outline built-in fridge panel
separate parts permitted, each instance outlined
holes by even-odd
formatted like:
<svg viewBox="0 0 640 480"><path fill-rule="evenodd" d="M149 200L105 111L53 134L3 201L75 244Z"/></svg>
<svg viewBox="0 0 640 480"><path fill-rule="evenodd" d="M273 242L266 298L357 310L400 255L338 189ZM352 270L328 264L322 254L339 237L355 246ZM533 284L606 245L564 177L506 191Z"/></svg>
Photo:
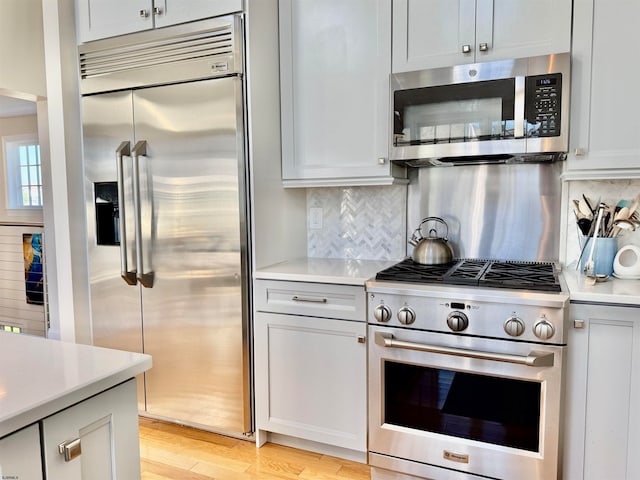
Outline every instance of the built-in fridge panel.
<svg viewBox="0 0 640 480"><path fill-rule="evenodd" d="M143 349L140 287L128 285L121 276L121 251L119 230L115 242L99 242L98 232L109 220L99 214L106 200L95 193L108 184L117 187L116 149L124 139L133 140L132 91L124 91L84 97L82 103L85 186L88 238L88 249L92 315L93 343L98 346L142 353ZM133 212L131 185L128 181L124 200L118 197L118 205L114 212L113 223L119 224L121 208ZM145 408L144 373L137 378L139 407L142 412ZM130 266L134 264L135 243L132 235L127 246ZM128 231L134 232L133 215L127 219ZM129 205L124 205L125 199L129 199Z"/></svg>
<svg viewBox="0 0 640 480"><path fill-rule="evenodd" d="M147 413L163 417L178 418L191 424L214 425L225 431L247 432L243 408L245 392L243 322L243 295L245 278L242 251L246 234L240 198L244 193L239 186L245 174L240 170L242 118L238 116L238 103L241 98L241 80L232 77L137 90L133 96L136 142L147 141L147 155L139 159L143 243L143 255L153 276L153 288L142 288L145 353L153 355L154 367L146 375Z"/></svg>
<svg viewBox="0 0 640 480"><path fill-rule="evenodd" d="M111 40L81 50L92 89L83 96L84 152L88 225L93 336L96 345L151 354L154 366L139 379L139 405L141 414L228 434L245 435L252 431L250 403L249 260L244 122L243 84L236 56L239 23L237 17L201 23L197 28L176 27L174 40L157 37L161 33L141 34L124 46ZM153 61L154 67L136 66L130 57L145 55L135 42L144 41L150 50L166 51L168 43L182 49L184 35L199 44L207 37L212 45L204 54L198 46L185 50L185 60L174 60ZM146 84L141 79L149 78L148 68L154 68L165 81ZM109 57L115 81L102 71L104 59ZM170 82L170 72L181 70L181 76ZM132 88L121 88L129 76ZM222 47L221 37L230 47Z"/></svg>

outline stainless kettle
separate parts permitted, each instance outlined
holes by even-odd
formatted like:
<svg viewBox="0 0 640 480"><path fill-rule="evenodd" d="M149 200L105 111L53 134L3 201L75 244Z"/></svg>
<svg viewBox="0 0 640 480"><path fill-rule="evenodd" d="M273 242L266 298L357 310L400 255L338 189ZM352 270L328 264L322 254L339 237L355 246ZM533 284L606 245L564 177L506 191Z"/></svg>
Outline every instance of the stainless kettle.
<svg viewBox="0 0 640 480"><path fill-rule="evenodd" d="M411 238L408 243L414 246L412 257L414 262L421 264L430 265L445 264L453 261L453 252L447 240L448 232L448 226L444 220L438 217L428 217L423 219L420 225L413 233ZM446 228L445 236L441 238L437 236L437 232L435 228L430 229L427 237L423 237L421 229L423 225L430 221L434 221L442 223Z"/></svg>

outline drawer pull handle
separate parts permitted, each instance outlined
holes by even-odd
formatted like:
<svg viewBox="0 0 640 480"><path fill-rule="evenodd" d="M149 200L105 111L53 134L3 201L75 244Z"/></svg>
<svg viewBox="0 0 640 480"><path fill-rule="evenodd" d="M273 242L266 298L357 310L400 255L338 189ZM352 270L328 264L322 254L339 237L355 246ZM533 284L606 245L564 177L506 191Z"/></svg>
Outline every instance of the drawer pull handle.
<svg viewBox="0 0 640 480"><path fill-rule="evenodd" d="M60 454L64 456L65 462L69 462L77 457L81 454L81 442L80 438L77 438L73 440L66 441L58 445L58 450Z"/></svg>
<svg viewBox="0 0 640 480"><path fill-rule="evenodd" d="M298 302L319 303L327 303L327 298L316 298L306 297L292 296L292 301Z"/></svg>

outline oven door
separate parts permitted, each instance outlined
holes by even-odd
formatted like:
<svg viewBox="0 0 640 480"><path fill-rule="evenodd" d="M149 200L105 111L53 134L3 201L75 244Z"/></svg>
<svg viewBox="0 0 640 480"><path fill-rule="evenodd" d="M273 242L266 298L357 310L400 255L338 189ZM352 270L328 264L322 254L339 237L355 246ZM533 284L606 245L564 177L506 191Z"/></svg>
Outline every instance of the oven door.
<svg viewBox="0 0 640 480"><path fill-rule="evenodd" d="M473 478L477 475L496 479L547 480L557 478L559 459L559 432L562 389L562 359L564 347L470 337L370 325L369 330L369 445L371 465L390 469L428 478Z"/></svg>

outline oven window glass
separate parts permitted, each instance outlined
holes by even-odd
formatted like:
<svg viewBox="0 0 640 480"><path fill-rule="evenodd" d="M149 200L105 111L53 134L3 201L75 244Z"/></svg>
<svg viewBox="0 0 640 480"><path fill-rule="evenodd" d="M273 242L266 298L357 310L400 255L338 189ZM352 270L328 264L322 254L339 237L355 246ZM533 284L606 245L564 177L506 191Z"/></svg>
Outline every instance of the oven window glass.
<svg viewBox="0 0 640 480"><path fill-rule="evenodd" d="M439 369L386 361L384 369L384 407L385 423L536 452L539 448L539 436L541 389L540 383Z"/></svg>
<svg viewBox="0 0 640 480"><path fill-rule="evenodd" d="M394 141L396 146L409 145L420 145L506 139L514 138L514 122L515 78L421 88L394 91Z"/></svg>

